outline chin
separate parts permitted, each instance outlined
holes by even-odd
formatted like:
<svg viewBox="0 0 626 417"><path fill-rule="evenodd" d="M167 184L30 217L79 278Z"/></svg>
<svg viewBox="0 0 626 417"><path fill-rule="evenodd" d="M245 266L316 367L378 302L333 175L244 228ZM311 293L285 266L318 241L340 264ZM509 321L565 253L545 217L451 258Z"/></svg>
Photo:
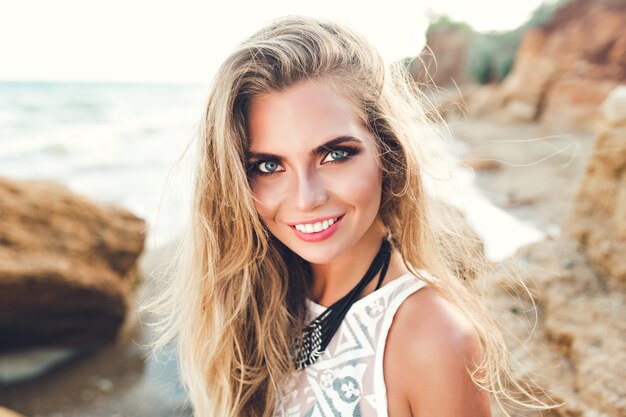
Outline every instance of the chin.
<svg viewBox="0 0 626 417"><path fill-rule="evenodd" d="M279 239L293 252L309 263L314 264L327 264L335 260L340 253L340 251L336 246L336 244L322 243L290 242L286 244L284 240Z"/></svg>
<svg viewBox="0 0 626 417"><path fill-rule="evenodd" d="M299 256L311 264L322 265L327 264L331 262L335 259L335 256L326 256L318 251L315 253L309 253L311 252L304 253L300 253L296 252Z"/></svg>

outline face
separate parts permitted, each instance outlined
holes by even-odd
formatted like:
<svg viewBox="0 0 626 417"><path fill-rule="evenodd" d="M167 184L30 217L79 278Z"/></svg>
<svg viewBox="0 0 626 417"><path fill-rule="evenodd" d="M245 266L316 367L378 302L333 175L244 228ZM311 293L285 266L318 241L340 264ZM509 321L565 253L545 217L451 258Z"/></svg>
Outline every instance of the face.
<svg viewBox="0 0 626 417"><path fill-rule="evenodd" d="M308 80L299 83L284 91L264 95L252 101L248 115L249 145L247 160L249 179L258 213L270 232L295 253L311 263L325 264L352 250L358 249L359 243L380 234L380 224L377 220L381 198L382 175L377 160L378 150L376 140L357 117L349 101L321 80Z"/></svg>

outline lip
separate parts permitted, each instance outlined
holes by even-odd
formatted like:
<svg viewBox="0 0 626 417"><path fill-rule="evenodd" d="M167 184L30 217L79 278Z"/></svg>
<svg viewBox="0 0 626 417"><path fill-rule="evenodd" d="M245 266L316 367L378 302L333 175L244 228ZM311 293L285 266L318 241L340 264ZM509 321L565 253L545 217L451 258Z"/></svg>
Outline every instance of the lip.
<svg viewBox="0 0 626 417"><path fill-rule="evenodd" d="M331 237L337 230L342 223L343 219L345 216L344 214L340 215L338 220L326 229L319 232L309 233L305 233L301 232L295 228L295 224L302 224L300 223L294 223L294 225L290 225L297 237L306 242L319 242L327 239ZM335 218L336 217L327 217L320 220L316 219L308 222L309 223Z"/></svg>

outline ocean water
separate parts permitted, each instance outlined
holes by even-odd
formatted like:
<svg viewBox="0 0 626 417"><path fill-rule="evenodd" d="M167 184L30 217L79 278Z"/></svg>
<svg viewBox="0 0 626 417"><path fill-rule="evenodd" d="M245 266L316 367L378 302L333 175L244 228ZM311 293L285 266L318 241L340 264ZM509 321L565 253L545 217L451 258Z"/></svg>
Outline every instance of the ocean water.
<svg viewBox="0 0 626 417"><path fill-rule="evenodd" d="M201 85L58 82L0 82L0 175L12 178L44 179L61 182L74 191L101 202L124 206L148 222L148 237L153 244L161 245L176 237L182 230L181 218L188 206L191 171L189 154L182 156L185 148L192 139L201 116L207 88Z"/></svg>

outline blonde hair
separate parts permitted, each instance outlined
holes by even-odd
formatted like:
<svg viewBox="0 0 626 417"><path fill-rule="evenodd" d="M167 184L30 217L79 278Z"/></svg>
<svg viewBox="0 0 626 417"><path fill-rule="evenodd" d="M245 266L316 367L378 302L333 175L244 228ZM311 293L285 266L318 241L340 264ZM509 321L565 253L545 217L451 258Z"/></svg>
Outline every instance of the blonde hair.
<svg viewBox="0 0 626 417"><path fill-rule="evenodd" d="M257 214L246 174L247 114L249 104L259 95L282 91L303 80L324 78L351 100L358 115L379 141L383 175L383 185L380 216L407 268L416 274L419 267L432 271L439 279L428 283L457 305L473 323L482 342L484 360L472 374L475 383L490 391L503 410L507 399L516 404L538 409L550 407L532 394L533 386L518 382L509 370L507 349L499 331L475 293L473 280L465 278L475 269L477 254L463 233L435 217L424 189L422 168L427 160L421 142L432 140L432 113L427 113L415 86L402 63L387 69L375 49L361 36L343 25L301 17L287 17L275 21L243 42L221 66L212 84L197 147L197 163L189 228L180 246L176 273L160 294L142 308L161 315L155 324L160 332L153 346L158 349L173 340L177 341L181 378L198 417L273 416L281 391L295 371L292 355L293 345L302 330L306 293L311 281L310 266L269 233Z"/></svg>

